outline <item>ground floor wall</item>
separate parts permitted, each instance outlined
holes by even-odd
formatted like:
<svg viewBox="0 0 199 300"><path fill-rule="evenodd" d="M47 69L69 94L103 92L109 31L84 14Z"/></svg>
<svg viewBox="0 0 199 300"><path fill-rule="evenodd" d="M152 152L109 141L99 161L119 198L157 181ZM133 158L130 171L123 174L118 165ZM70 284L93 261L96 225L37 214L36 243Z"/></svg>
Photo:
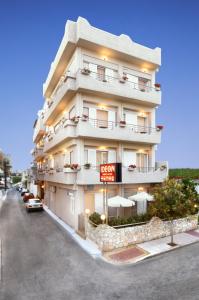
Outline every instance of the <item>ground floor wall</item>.
<svg viewBox="0 0 199 300"><path fill-rule="evenodd" d="M78 231L84 229L84 221L85 209L89 209L90 213L97 212L100 214L104 213L105 209L104 198L105 187L102 185L87 185L83 186L77 185L68 185L60 184L53 182L45 182L44 185L45 192L44 195L44 202L47 207L61 219L73 228ZM109 184L107 191L107 198L114 197L112 196L120 195L126 198L137 193L139 189L149 192L152 186L149 184L138 185L134 184L123 185L121 184ZM129 216L137 213L137 205L127 208L109 208L109 216Z"/></svg>

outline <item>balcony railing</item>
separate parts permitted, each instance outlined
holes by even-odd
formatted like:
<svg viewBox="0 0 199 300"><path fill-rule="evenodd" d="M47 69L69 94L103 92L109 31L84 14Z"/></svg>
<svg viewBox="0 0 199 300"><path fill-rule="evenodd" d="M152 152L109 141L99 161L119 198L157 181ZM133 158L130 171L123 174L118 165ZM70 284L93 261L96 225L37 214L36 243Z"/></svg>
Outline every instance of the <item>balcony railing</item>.
<svg viewBox="0 0 199 300"><path fill-rule="evenodd" d="M114 77L104 74L97 73L89 70L85 71L85 69L80 69L79 71L80 73L85 75L90 76L95 79L99 81L107 83L111 83L118 82L122 84L128 84L129 87L142 92L146 92L157 91L161 90L156 88L140 82L141 83L137 83L132 81L128 79L128 76L124 76L120 78L118 77Z"/></svg>
<svg viewBox="0 0 199 300"><path fill-rule="evenodd" d="M159 131L157 128L146 126L144 126L132 124L120 122L115 122L111 121L103 120L88 118L88 121L93 127L98 128L114 130L115 128L122 127L120 128L124 127L128 128L134 132L134 133L147 134L151 134L156 132Z"/></svg>

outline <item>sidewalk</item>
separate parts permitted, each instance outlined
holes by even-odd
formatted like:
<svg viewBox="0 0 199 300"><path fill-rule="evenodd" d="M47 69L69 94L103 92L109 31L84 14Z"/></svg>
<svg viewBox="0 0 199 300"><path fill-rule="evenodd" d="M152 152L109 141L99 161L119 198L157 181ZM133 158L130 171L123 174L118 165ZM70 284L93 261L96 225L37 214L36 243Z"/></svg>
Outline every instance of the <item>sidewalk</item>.
<svg viewBox="0 0 199 300"><path fill-rule="evenodd" d="M143 260L147 258L167 252L199 241L199 229L195 229L197 230L192 230L187 232L181 233L174 235L174 242L177 246L169 246L168 244L170 241L170 236L163 238L142 243L128 247L124 249L118 249L114 251L104 254L104 259L108 262L115 264L126 264L135 263Z"/></svg>
<svg viewBox="0 0 199 300"><path fill-rule="evenodd" d="M0 210L3 203L4 199L5 201L6 196L6 192L4 190L0 190Z"/></svg>

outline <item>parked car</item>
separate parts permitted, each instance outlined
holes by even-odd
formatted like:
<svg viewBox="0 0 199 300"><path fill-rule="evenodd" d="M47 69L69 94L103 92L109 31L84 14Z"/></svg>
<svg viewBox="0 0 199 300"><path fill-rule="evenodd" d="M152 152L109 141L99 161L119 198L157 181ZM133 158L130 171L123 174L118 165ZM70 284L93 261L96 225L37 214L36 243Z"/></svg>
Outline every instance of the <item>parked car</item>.
<svg viewBox="0 0 199 300"><path fill-rule="evenodd" d="M25 204L27 212L34 211L39 211L43 210L43 205L40 199L36 198L32 199L28 200L29 201Z"/></svg>
<svg viewBox="0 0 199 300"><path fill-rule="evenodd" d="M24 196L24 194L29 192L28 189L24 188L22 188L21 192L21 196Z"/></svg>
<svg viewBox="0 0 199 300"><path fill-rule="evenodd" d="M23 201L26 202L31 199L35 198L34 194L30 193L25 193L23 197Z"/></svg>

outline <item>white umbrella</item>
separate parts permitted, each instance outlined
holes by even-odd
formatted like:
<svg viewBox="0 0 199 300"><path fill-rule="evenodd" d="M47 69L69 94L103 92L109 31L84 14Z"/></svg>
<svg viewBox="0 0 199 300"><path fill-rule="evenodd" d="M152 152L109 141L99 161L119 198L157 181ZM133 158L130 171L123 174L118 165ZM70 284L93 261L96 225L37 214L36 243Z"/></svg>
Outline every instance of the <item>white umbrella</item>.
<svg viewBox="0 0 199 300"><path fill-rule="evenodd" d="M131 207L135 205L135 202L131 200L124 198L118 195L114 197L108 199L108 206L111 207Z"/></svg>
<svg viewBox="0 0 199 300"><path fill-rule="evenodd" d="M128 199L136 201L142 201L144 200L149 201L153 201L154 199L155 198L151 195L145 192L142 192L138 193L132 196L128 197Z"/></svg>

